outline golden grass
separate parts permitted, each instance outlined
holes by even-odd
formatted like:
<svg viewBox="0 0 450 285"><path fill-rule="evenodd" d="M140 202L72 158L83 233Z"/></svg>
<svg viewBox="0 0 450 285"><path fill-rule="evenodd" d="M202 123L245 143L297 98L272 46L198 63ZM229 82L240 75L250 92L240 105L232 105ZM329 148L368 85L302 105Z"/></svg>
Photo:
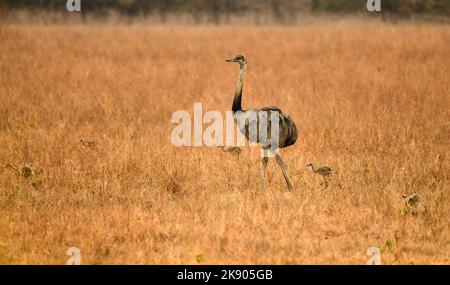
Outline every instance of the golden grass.
<svg viewBox="0 0 450 285"><path fill-rule="evenodd" d="M205 264L365 264L367 247L381 247L383 264L450 264L449 196L450 170L450 30L448 26L420 25L380 25L359 23L294 27L246 27L36 26L0 26L0 264L64 264L68 258L65 254L68 247L80 247L82 264L195 264L199 261ZM224 63L224 59L238 53L245 54L249 63L243 102L244 108L277 105L293 118L300 131L296 145L282 151L295 191L288 193L280 171L273 158L269 162L265 193L258 193L259 153L257 149L245 147L239 161L217 148L175 148L170 143L171 114L178 110L192 111L194 102L201 102L205 110L230 110L238 66ZM404 212L402 193L419 193L426 208L417 218ZM338 172L327 189L320 186L321 178L304 167L309 162L330 166ZM8 162L16 168L27 164L39 173L26 179L9 167L2 168ZM78 142L81 137L98 141L93 149Z"/></svg>

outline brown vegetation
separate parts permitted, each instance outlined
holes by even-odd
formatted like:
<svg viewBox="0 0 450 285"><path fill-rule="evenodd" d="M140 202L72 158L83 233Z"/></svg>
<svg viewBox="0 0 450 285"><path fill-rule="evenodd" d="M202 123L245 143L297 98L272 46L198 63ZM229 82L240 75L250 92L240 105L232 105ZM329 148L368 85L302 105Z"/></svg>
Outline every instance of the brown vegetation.
<svg viewBox="0 0 450 285"><path fill-rule="evenodd" d="M141 263L151 264L224 263L290 264L295 263L366 264L368 247L380 247L384 264L441 264L450 262L449 198L450 190L450 51L448 26L351 24L340 24L284 28L94 26L90 27L34 26L0 26L0 263L37 264L65 264L67 247L80 247L82 264ZM299 129L298 143L282 152L295 191L288 193L277 164L270 159L265 193L258 192L259 154L257 149L245 147L238 161L217 147L175 148L170 141L172 112L179 110L192 111L194 102L202 102L204 110L230 110L237 73L236 66L225 64L224 59L239 53L244 54L249 62L243 101L244 108L277 105L293 118ZM327 188L320 186L321 178L304 167L309 162L331 166L336 172ZM405 208L402 193L420 193L425 210L413 217ZM91 148L79 142L81 138L97 142ZM15 170L25 166L31 169L30 176Z"/></svg>

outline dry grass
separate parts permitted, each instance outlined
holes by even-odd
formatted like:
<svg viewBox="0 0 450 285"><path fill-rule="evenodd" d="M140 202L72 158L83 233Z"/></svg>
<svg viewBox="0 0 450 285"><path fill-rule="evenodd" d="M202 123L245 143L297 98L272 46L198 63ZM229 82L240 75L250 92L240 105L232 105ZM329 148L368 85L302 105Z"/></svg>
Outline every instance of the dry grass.
<svg viewBox="0 0 450 285"><path fill-rule="evenodd" d="M294 263L365 264L367 247L381 247L383 264L450 264L450 199L450 51L448 26L410 25L391 26L360 23L283 28L94 26L88 27L1 26L0 34L0 264L65 264L67 247L75 246L81 249L82 263L183 264L197 263L199 255L205 264L290 264ZM299 129L299 141L282 152L295 189L294 193L288 193L280 172L272 158L269 162L266 193L258 193L258 149L246 148L238 161L218 148L175 148L170 144L171 114L177 110L193 110L193 102L202 102L205 110L230 110L238 70L236 66L224 63L224 58L243 53L249 60L243 107L278 105L294 119ZM307 162L330 165L337 173L327 190L320 186L321 178L304 167ZM402 193L420 193L426 209L415 218L403 209ZM17 168L27 163L37 173L26 179L10 167L2 167L8 163ZM98 141L94 147L86 147L78 142L82 138Z"/></svg>

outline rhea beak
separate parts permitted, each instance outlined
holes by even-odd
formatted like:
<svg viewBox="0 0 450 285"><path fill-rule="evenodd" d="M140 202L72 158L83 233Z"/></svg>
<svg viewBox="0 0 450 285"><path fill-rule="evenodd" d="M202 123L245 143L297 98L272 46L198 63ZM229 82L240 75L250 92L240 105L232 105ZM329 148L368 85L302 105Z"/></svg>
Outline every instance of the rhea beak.
<svg viewBox="0 0 450 285"><path fill-rule="evenodd" d="M237 60L233 58L234 59L227 59L226 62L237 62Z"/></svg>

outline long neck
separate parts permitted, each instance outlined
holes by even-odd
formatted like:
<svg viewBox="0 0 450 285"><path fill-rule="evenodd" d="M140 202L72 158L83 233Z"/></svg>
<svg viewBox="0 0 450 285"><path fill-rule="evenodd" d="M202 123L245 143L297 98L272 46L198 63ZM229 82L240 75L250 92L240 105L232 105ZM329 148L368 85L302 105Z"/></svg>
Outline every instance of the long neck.
<svg viewBox="0 0 450 285"><path fill-rule="evenodd" d="M240 71L237 83L236 90L233 102L232 109L233 113L238 111L242 111L242 106L241 104L242 100L243 84L246 68L247 67L246 63L244 63L240 65Z"/></svg>
<svg viewBox="0 0 450 285"><path fill-rule="evenodd" d="M313 172L316 172L317 174L318 169L316 169L314 165L310 165L311 169L312 167Z"/></svg>

